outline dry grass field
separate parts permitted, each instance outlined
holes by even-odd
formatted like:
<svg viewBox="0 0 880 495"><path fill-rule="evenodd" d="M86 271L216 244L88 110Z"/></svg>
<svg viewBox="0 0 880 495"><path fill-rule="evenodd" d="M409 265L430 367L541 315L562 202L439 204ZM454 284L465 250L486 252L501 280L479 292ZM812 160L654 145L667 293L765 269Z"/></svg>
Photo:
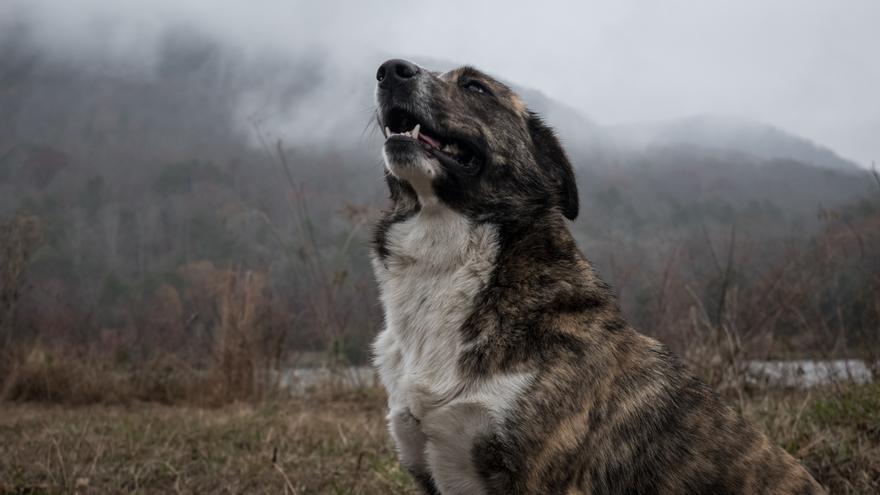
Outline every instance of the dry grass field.
<svg viewBox="0 0 880 495"><path fill-rule="evenodd" d="M321 393L305 397L208 407L181 403L170 405L142 402L74 406L55 403L0 403L0 494L97 493L227 493L354 494L417 493L407 475L398 465L383 422L384 396L380 390L370 389L355 392ZM836 494L872 494L880 492L880 385L830 387L805 391L752 391L730 399L784 448L803 459L814 474Z"/></svg>
<svg viewBox="0 0 880 495"><path fill-rule="evenodd" d="M98 405L67 407L59 405L17 404L0 406L0 493L30 494L47 493L264 493L269 494L292 493L415 493L406 474L398 467L383 423L383 398L377 389L365 392L268 402L257 405L235 404L216 408L142 403L123 405Z"/></svg>

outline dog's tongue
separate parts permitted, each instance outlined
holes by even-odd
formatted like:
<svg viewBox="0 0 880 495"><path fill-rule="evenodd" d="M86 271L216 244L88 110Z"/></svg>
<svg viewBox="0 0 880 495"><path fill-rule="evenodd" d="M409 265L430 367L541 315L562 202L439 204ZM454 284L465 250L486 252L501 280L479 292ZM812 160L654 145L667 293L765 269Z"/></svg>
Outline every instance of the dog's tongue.
<svg viewBox="0 0 880 495"><path fill-rule="evenodd" d="M419 133L419 140L423 141L433 147L438 149L441 147L441 143L437 140L431 137L426 135L423 133Z"/></svg>

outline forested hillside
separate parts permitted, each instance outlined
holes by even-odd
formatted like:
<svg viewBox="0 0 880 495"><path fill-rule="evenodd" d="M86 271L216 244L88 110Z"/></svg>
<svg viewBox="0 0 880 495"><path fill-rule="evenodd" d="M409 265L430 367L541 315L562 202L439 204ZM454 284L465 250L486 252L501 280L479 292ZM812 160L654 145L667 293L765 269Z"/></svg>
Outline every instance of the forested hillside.
<svg viewBox="0 0 880 495"><path fill-rule="evenodd" d="M4 340L38 339L92 346L132 358L167 350L206 360L205 348L243 328L257 328L246 340L249 346L323 353L361 363L381 320L367 257L370 220L384 203L379 134L371 127L372 74L355 70L344 78L330 81L319 60L286 60L271 53L245 53L191 32L171 31L150 70L114 59L65 59L31 44L25 31L0 34L0 204L4 281L0 320ZM868 352L880 315L876 301L880 256L880 186L869 173L816 144L756 123L707 117L658 124L606 127L533 90L521 89L526 101L557 127L576 164L583 206L574 228L586 254L618 292L626 313L642 330L659 335L681 351L695 338L716 338L721 328L744 340L757 339L766 354L811 353L823 346L845 353Z"/></svg>

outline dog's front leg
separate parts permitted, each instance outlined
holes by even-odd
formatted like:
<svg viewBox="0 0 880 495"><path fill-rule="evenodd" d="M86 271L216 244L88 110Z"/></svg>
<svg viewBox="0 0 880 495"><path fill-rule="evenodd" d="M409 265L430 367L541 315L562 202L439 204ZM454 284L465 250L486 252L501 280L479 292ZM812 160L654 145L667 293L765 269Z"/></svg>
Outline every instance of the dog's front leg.
<svg viewBox="0 0 880 495"><path fill-rule="evenodd" d="M426 448L428 465L434 476L436 485L444 495L481 495L487 493L486 481L478 472L476 460L473 455L475 442L480 438L491 434L493 426L491 415L486 407L477 403L458 403L448 405L429 412L423 419L423 427L428 439Z"/></svg>
<svg viewBox="0 0 880 495"><path fill-rule="evenodd" d="M410 472L413 477L428 495L440 495L427 467L426 452L427 437L422 430L420 421L406 408L391 410L388 417L391 435L396 445L401 465Z"/></svg>

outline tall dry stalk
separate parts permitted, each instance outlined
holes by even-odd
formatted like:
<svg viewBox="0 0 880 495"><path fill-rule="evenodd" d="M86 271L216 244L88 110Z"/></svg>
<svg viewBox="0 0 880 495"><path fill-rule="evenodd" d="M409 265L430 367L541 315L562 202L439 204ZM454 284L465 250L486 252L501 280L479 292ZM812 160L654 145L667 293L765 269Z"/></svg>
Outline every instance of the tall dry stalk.
<svg viewBox="0 0 880 495"><path fill-rule="evenodd" d="M40 219L34 215L20 214L0 225L0 337L2 341L3 348L8 348L13 336L13 323L18 302L21 297L25 279L24 275L28 262L42 243L42 225Z"/></svg>
<svg viewBox="0 0 880 495"><path fill-rule="evenodd" d="M283 176L288 190L286 195L295 224L296 240L293 245L288 244L272 221L264 215L262 217L281 246L292 270L291 276L295 277L311 289L305 295L309 321L318 335L326 351L327 363L331 369L343 374L349 364L345 351L346 340L352 336L355 317L351 309L355 307L354 300L361 292L349 275L353 272L348 266L356 238L368 220L368 215L360 208L349 207L345 211L352 222L343 242L333 250L323 248L318 237L304 186L296 181L281 140L276 141L273 148L255 120L251 120L252 125L269 161L277 165ZM352 374L351 379L358 379Z"/></svg>
<svg viewBox="0 0 880 495"><path fill-rule="evenodd" d="M267 305L265 293L265 276L249 271L228 271L217 292L218 318L213 334L214 340L214 369L217 398L225 400L242 400L260 397L267 392L263 377L263 368L265 364L259 344L257 331L264 325L267 313Z"/></svg>

